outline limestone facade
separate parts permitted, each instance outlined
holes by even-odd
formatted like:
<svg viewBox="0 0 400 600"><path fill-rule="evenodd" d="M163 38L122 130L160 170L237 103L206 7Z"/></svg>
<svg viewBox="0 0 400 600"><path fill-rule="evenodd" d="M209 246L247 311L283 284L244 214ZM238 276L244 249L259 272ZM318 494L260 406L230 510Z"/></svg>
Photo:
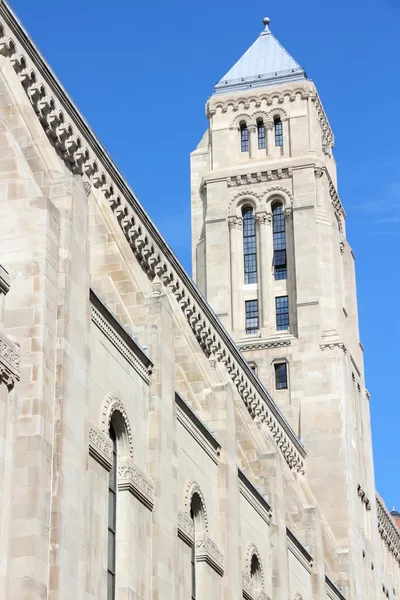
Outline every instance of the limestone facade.
<svg viewBox="0 0 400 600"><path fill-rule="evenodd" d="M50 70L6 3L0 3L0 435L0 597L9 600L165 600L169 599L328 600L393 597L399 590L400 535L384 504L375 494L368 412L363 413L365 428L362 440L356 434L346 375L359 364L356 381L364 391L361 357L355 347L356 307L346 302L350 326L342 328L321 291L336 263L327 249L321 258L325 278L314 292L305 263L313 239L293 236L293 256L300 256L299 244L306 246L294 278L287 277L288 294L296 298L296 328L285 335L290 344L278 347L290 366L290 388L283 401L267 392L267 355L273 347L244 349L242 325L229 327L231 287L206 294L232 337L175 258L117 169ZM315 168L324 171L318 182L330 189L336 185L330 158L320 157L316 142L312 168L299 156L300 168L285 172L282 185L292 195L290 219L305 218L304 224L325 235L314 222L315 209L294 210L308 202L306 195L316 185ZM194 155L194 196L205 171L206 157L200 148ZM215 212L222 221L223 195L230 189L227 179L215 182ZM261 341L275 337L266 311ZM352 274L346 272L346 293L352 300ZM294 421L294 412L301 413L302 441ZM199 266L208 277L207 250ZM321 192L320 199L329 220L328 202ZM338 334L321 335L328 323ZM221 151L220 167L232 171ZM257 361L258 378L246 358ZM315 407L328 412L328 426ZM224 237L229 237L227 206ZM240 221L240 204L231 205Z"/></svg>

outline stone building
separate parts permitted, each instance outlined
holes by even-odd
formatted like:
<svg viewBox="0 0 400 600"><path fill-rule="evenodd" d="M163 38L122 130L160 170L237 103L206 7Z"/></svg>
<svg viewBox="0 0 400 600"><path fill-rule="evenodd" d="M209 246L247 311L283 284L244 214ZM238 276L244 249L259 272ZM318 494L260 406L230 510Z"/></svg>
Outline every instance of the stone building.
<svg viewBox="0 0 400 600"><path fill-rule="evenodd" d="M338 195L332 148L333 136L314 84L266 28L250 49L218 84L206 107L209 126L192 159L193 283L154 226L130 188L6 3L0 2L0 366L0 597L9 600L232 600L372 600L399 595L400 533L374 486L368 394L364 382L362 347L359 343L353 257L345 235L345 214Z"/></svg>

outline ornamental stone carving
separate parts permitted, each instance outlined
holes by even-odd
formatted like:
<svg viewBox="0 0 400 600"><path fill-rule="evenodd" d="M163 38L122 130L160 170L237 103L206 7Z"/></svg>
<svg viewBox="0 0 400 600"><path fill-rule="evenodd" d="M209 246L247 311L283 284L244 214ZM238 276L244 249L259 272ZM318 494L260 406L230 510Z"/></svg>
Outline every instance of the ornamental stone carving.
<svg viewBox="0 0 400 600"><path fill-rule="evenodd" d="M120 399L114 394L107 394L103 401L101 412L101 429L107 436L109 431L111 419L115 411L120 413L124 421L126 430L125 432L128 440L129 448L129 454L133 459L133 445L132 432L128 416L124 406Z"/></svg>
<svg viewBox="0 0 400 600"><path fill-rule="evenodd" d="M184 492L184 507L187 515L190 515L191 505L192 498L194 494L197 494L200 500L202 507L204 522L204 526L205 532L208 532L208 517L206 503L203 494L199 485L196 481L192 479L188 479L185 485Z"/></svg>
<svg viewBox="0 0 400 600"><path fill-rule="evenodd" d="M138 468L130 457L123 457L118 459L118 490L128 490L148 508L152 510L154 506L154 486L152 481Z"/></svg>
<svg viewBox="0 0 400 600"><path fill-rule="evenodd" d="M257 557L260 573L261 585L263 589L265 585L264 574L261 557L257 548L254 543L249 543L247 546L245 556L245 566L246 572L249 576L251 573L251 566L253 555Z"/></svg>
<svg viewBox="0 0 400 600"><path fill-rule="evenodd" d="M92 423L89 423L89 454L100 464L107 470L110 471L112 467L113 455L113 447L110 438L106 435Z"/></svg>
<svg viewBox="0 0 400 600"><path fill-rule="evenodd" d="M196 560L198 562L205 562L211 566L218 574L222 576L224 572L224 559L222 553L218 547L209 537L207 533L195 538Z"/></svg>
<svg viewBox="0 0 400 600"><path fill-rule="evenodd" d="M182 510L178 508L178 513L177 526L178 536L186 543L190 546L192 546L194 542L194 525L192 519Z"/></svg>

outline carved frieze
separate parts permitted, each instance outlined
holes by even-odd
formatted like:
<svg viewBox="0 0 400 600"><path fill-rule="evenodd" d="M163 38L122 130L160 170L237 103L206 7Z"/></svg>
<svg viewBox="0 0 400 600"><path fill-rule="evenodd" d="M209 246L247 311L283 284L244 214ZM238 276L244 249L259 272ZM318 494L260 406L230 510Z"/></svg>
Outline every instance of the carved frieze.
<svg viewBox="0 0 400 600"><path fill-rule="evenodd" d="M206 532L195 540L196 554L196 561L201 562L205 562L211 566L218 574L222 576L224 572L224 560L223 555L219 548L210 538Z"/></svg>
<svg viewBox="0 0 400 600"><path fill-rule="evenodd" d="M178 508L178 519L177 526L178 536L186 543L190 546L192 546L194 542L194 527L192 519L182 510Z"/></svg>
<svg viewBox="0 0 400 600"><path fill-rule="evenodd" d="M378 530L382 539L390 552L392 553L398 563L400 564L400 532L393 519L386 507L382 499L376 494L377 519Z"/></svg>
<svg viewBox="0 0 400 600"><path fill-rule="evenodd" d="M118 461L118 490L128 490L149 509L152 510L154 506L154 487L153 483L135 464L131 458L123 457Z"/></svg>
<svg viewBox="0 0 400 600"><path fill-rule="evenodd" d="M227 178L227 186L228 188L254 184L259 183L274 181L282 179L286 179L292 177L292 168L285 168L287 169L267 170L269 171L258 172L230 177Z"/></svg>
<svg viewBox="0 0 400 600"><path fill-rule="evenodd" d="M93 423L89 423L89 454L100 464L107 470L110 471L112 466L113 456L113 449L111 440L98 428Z"/></svg>
<svg viewBox="0 0 400 600"><path fill-rule="evenodd" d="M19 346L16 344L12 344L0 331L0 382L3 381L11 392L11 390L20 378L20 361Z"/></svg>

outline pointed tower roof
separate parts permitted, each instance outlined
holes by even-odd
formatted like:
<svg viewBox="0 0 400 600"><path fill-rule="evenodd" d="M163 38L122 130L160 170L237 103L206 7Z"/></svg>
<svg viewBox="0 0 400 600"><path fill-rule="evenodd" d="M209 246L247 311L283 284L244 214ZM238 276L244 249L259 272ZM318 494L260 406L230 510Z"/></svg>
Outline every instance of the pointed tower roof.
<svg viewBox="0 0 400 600"><path fill-rule="evenodd" d="M220 94L237 90L276 84L282 82L307 78L306 72L291 56L269 30L270 19L266 17L262 20L265 28L253 44L237 62L215 86L215 93Z"/></svg>

